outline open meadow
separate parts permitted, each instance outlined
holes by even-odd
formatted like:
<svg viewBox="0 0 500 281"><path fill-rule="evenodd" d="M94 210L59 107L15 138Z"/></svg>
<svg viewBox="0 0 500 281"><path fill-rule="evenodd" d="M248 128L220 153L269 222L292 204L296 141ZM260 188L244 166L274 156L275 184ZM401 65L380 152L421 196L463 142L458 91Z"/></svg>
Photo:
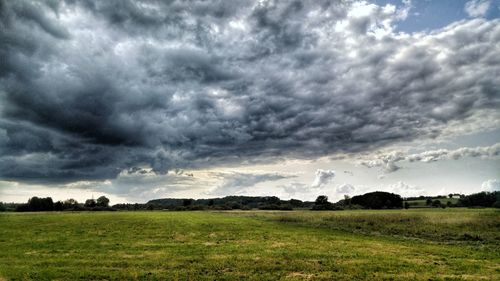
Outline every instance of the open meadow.
<svg viewBox="0 0 500 281"><path fill-rule="evenodd" d="M310 211L172 212L166 211L110 212L0 213L0 280L500 280L500 211L492 209L457 209L438 209L316 212Z"/></svg>

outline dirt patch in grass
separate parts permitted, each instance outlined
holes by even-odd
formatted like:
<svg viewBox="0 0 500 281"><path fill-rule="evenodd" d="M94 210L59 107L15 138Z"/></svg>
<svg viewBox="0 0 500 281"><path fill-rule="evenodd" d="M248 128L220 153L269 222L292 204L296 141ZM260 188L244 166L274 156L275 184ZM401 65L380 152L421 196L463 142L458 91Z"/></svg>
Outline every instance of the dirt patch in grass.
<svg viewBox="0 0 500 281"><path fill-rule="evenodd" d="M301 272L291 272L285 277L290 278L295 278L306 279L310 279L314 277L314 274L308 274Z"/></svg>

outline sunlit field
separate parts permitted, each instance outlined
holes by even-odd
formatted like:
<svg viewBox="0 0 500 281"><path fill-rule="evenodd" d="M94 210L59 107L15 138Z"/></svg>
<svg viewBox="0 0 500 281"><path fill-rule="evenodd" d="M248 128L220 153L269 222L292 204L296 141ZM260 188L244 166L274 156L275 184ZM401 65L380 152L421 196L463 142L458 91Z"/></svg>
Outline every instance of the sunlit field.
<svg viewBox="0 0 500 281"><path fill-rule="evenodd" d="M310 211L270 212L263 211L219 212L122 212L6 213L0 215L0 280L500 280L500 211L491 209L420 209L411 210L314 212Z"/></svg>

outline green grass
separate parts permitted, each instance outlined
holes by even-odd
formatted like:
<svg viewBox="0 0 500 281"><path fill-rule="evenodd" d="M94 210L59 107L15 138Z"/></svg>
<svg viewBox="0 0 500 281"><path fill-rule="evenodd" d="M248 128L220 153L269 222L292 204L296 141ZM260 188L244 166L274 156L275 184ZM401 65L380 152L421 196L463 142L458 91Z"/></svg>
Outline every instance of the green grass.
<svg viewBox="0 0 500 281"><path fill-rule="evenodd" d="M277 212L250 211L244 212L152 212L12 213L0 215L0 279L11 280L500 280L500 211L489 209L474 210L466 209L433 209L411 210L391 211L359 211L313 212L309 211Z"/></svg>

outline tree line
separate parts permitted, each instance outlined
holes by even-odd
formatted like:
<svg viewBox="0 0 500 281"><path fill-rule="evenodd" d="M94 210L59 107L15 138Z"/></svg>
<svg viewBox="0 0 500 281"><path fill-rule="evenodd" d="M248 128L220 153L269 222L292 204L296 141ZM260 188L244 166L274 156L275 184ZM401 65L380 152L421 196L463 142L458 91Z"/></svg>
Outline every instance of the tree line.
<svg viewBox="0 0 500 281"><path fill-rule="evenodd" d="M408 201L414 198L404 198L397 194L377 191L351 197L347 196L335 203L329 202L327 195L319 195L315 201L302 201L297 199L283 200L274 196L228 196L220 198L200 199L181 198L183 199L169 198L151 200L144 204L140 203L130 204L116 204L110 207L110 200L104 196L95 199L87 199L84 203L80 203L73 199L54 202L51 197L42 198L38 197L31 197L26 204L8 204L0 202L0 211L34 212L39 211L89 211L112 210L174 210L178 211L191 210L249 210L253 209L268 210L282 210L305 209L318 210L379 209L390 209L413 208ZM414 197L420 200L426 200L426 207L489 207L500 208L500 192L482 192L461 196L455 204L448 201L445 205L441 200L433 198L447 199L445 197Z"/></svg>
<svg viewBox="0 0 500 281"><path fill-rule="evenodd" d="M91 210L95 211L100 210L115 210L109 207L110 200L106 196L101 196L96 199L88 199L82 204L74 199L68 199L64 201L56 201L55 203L51 197L47 197L43 198L35 196L29 199L27 203L23 204L17 204L14 206L14 211L21 212L27 212L50 211L80 211ZM1 206L5 209L7 207Z"/></svg>

